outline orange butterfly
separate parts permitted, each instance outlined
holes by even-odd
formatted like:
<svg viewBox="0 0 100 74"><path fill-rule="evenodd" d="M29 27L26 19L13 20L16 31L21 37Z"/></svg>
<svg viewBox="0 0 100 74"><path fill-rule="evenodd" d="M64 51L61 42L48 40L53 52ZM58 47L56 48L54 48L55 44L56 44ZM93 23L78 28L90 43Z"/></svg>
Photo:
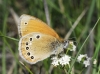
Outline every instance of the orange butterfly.
<svg viewBox="0 0 100 74"><path fill-rule="evenodd" d="M27 62L31 64L35 64L36 62L41 61L45 59L51 55L54 54L58 54L63 51L63 49L65 45L65 43L63 41L58 35L55 31L46 24L40 20L32 16L23 14L20 18L19 24L18 27L19 34L20 38L19 45L19 52L21 57Z"/></svg>

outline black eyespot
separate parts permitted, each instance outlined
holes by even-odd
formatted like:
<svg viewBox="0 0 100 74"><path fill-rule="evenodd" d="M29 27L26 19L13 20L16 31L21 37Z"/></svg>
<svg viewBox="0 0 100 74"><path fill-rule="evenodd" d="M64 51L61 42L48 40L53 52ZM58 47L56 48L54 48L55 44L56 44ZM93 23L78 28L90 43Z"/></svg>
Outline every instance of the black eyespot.
<svg viewBox="0 0 100 74"><path fill-rule="evenodd" d="M39 36L38 34L36 37L37 39L41 37Z"/></svg>
<svg viewBox="0 0 100 74"><path fill-rule="evenodd" d="M28 22L25 22L25 26L27 23Z"/></svg>
<svg viewBox="0 0 100 74"><path fill-rule="evenodd" d="M30 56L30 52L28 52L27 55Z"/></svg>
<svg viewBox="0 0 100 74"><path fill-rule="evenodd" d="M26 50L30 49L28 48L30 47L26 47Z"/></svg>
<svg viewBox="0 0 100 74"><path fill-rule="evenodd" d="M30 41L32 41L32 38L30 38Z"/></svg>
<svg viewBox="0 0 100 74"><path fill-rule="evenodd" d="M28 45L28 42L26 42L26 45Z"/></svg>
<svg viewBox="0 0 100 74"><path fill-rule="evenodd" d="M32 57L31 55L31 59L34 59L33 55Z"/></svg>

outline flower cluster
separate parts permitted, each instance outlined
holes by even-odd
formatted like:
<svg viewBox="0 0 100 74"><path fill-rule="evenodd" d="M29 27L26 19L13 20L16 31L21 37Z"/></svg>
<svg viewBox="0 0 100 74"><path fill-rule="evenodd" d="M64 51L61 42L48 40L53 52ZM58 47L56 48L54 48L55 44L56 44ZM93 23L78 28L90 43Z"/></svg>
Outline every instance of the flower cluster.
<svg viewBox="0 0 100 74"><path fill-rule="evenodd" d="M62 66L66 65L70 65L69 64L71 57L65 54L61 55L61 58L58 58L58 56L53 57L52 60L52 64L55 66L62 65ZM70 43L66 43L68 47L67 48L67 49L71 51L75 51L76 49L76 47L72 41L68 42ZM66 47L66 45L64 46Z"/></svg>
<svg viewBox="0 0 100 74"><path fill-rule="evenodd" d="M90 65L91 58L88 57L87 54L82 55L84 54L80 54L77 59L77 60L79 63L82 62L83 62L83 63L85 66L86 67Z"/></svg>
<svg viewBox="0 0 100 74"><path fill-rule="evenodd" d="M60 65L65 66L63 65L69 64L71 57L67 55L65 55L65 54L60 57L62 58L59 58L56 56L51 59L53 60L52 63L55 67L56 66Z"/></svg>
<svg viewBox="0 0 100 74"><path fill-rule="evenodd" d="M51 64L55 66L62 65L62 66L67 65L69 65L70 60L71 62L71 57L69 55L63 54L64 55L60 55L60 59L58 56L52 57L52 63ZM81 54L77 57L77 61L80 63L82 63L86 66L84 67L88 67L90 65L91 59L91 58L86 55L88 54ZM67 42L67 50L71 51L75 51L76 49L76 47L72 41L70 41L69 44ZM97 62L97 60L95 58L93 64L96 64ZM66 47L66 46L65 45L65 47Z"/></svg>

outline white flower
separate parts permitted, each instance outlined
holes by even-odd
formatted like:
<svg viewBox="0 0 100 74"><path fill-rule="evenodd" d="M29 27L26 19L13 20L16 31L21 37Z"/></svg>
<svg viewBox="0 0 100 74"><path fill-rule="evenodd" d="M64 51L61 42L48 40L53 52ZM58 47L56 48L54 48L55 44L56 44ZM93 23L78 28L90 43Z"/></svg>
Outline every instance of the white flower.
<svg viewBox="0 0 100 74"><path fill-rule="evenodd" d="M51 64L55 66L62 65L62 66L68 64L69 64L70 60L71 56L70 58L68 55L62 55L61 59L60 57L59 59L57 56L50 59L52 59L52 63Z"/></svg>
<svg viewBox="0 0 100 74"><path fill-rule="evenodd" d="M50 59L54 60L58 60L58 58L59 57L55 56Z"/></svg>
<svg viewBox="0 0 100 74"><path fill-rule="evenodd" d="M76 50L76 46L74 44L73 47L70 51L75 51Z"/></svg>
<svg viewBox="0 0 100 74"><path fill-rule="evenodd" d="M67 55L63 55L59 60L59 62L62 66L68 64L69 64L70 60L71 57Z"/></svg>
<svg viewBox="0 0 100 74"><path fill-rule="evenodd" d="M95 60L94 58L93 64L96 64L97 62L96 58Z"/></svg>
<svg viewBox="0 0 100 74"><path fill-rule="evenodd" d="M90 62L91 58L88 58L88 59L83 62L83 63L85 66L86 67L90 65Z"/></svg>
<svg viewBox="0 0 100 74"><path fill-rule="evenodd" d="M55 66L59 65L58 61L59 63L58 59L59 60L57 56L56 56L50 59L52 59L53 60L51 64Z"/></svg>
<svg viewBox="0 0 100 74"><path fill-rule="evenodd" d="M69 44L70 44L72 48L70 48L70 51L75 51L76 49L76 47L72 41L70 41Z"/></svg>
<svg viewBox="0 0 100 74"><path fill-rule="evenodd" d="M83 54L80 54L77 59L78 63L79 62L83 59L81 58L85 58L83 57L87 58L87 54L81 55Z"/></svg>
<svg viewBox="0 0 100 74"><path fill-rule="evenodd" d="M58 60L53 60L51 64L55 66L58 66L59 65L58 61L59 62Z"/></svg>

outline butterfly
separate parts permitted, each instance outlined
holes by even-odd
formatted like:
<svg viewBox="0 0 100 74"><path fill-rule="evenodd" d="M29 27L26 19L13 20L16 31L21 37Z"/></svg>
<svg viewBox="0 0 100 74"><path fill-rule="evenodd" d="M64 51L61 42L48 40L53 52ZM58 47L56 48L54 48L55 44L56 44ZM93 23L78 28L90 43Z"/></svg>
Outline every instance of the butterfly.
<svg viewBox="0 0 100 74"><path fill-rule="evenodd" d="M61 38L59 36L56 32L45 23L37 18L34 17L29 15L24 14L22 15L21 16L19 20L18 29L20 39L19 44L19 49L18 47L19 53L22 59L24 59L27 63L32 64L34 64L47 58L54 54L58 54L63 51L64 48L68 46L68 43L67 42L63 42L65 41Z"/></svg>

